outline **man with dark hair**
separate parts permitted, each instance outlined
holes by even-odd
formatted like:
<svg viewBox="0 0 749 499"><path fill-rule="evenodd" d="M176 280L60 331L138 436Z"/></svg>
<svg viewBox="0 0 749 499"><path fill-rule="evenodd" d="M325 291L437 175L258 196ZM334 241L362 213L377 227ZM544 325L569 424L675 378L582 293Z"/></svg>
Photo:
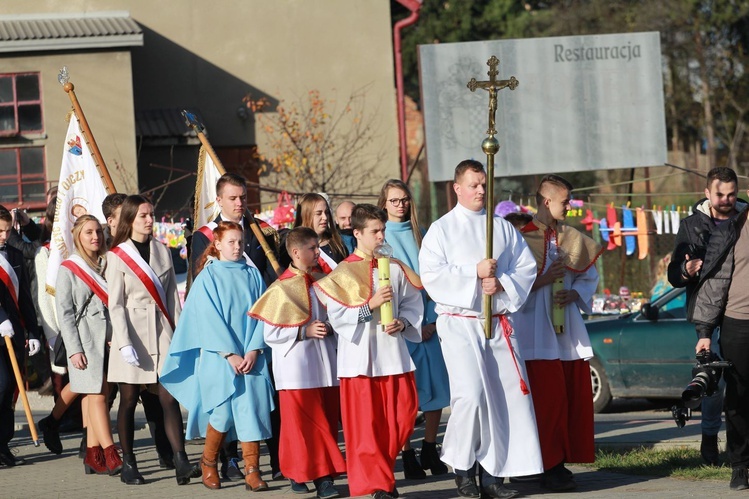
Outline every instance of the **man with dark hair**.
<svg viewBox="0 0 749 499"><path fill-rule="evenodd" d="M0 336L2 340L0 344L0 464L9 467L25 464L24 460L13 455L10 450L9 443L14 434L13 396L17 388L10 357L5 343L5 337L11 338L18 366L25 366L26 339L28 339L29 356L39 352L41 345L36 313L29 289L29 281L22 253L18 250L6 244L12 228L13 217L7 209L0 206Z"/></svg>
<svg viewBox="0 0 749 499"><path fill-rule="evenodd" d="M708 292L704 295L710 309L721 310L725 304L726 295L733 271L733 253L735 244L748 207L747 203L738 199L738 178L732 169L725 167L717 167L708 172L706 183L705 197L694 205L693 214L681 221L668 271L668 280L673 287L686 287L688 318L693 323L705 322L712 312L705 315L703 307L697 307L696 292L708 282ZM702 402L702 431L701 454L707 464L720 465L717 437L721 426L721 414L723 403L722 386L713 396L704 398ZM701 333L698 328L698 338L709 338L713 333L712 329ZM698 343L698 352L706 345ZM745 473L743 483L747 481Z"/></svg>
<svg viewBox="0 0 749 499"><path fill-rule="evenodd" d="M114 193L106 196L102 203L102 211L107 223L106 226L106 237L107 247L109 247L113 238L114 238L120 215L121 207L128 195L121 193Z"/></svg>
<svg viewBox="0 0 749 499"><path fill-rule="evenodd" d="M535 217L520 230L536 260L538 273L527 301L520 310L512 314L522 356L525 360L535 409L544 467L541 485L553 491L573 490L576 486L571 473L564 467L565 462L588 463L595 461L593 404L589 360L594 354L580 310L591 313L592 299L598 285L598 275L594 263L603 251L599 244L573 227L564 224L570 205L572 185L564 178L554 174L542 177L536 196L538 209ZM564 308L563 320L557 325L552 320L554 307ZM562 288L553 293L552 283L562 280Z"/></svg>
<svg viewBox="0 0 749 499"><path fill-rule="evenodd" d="M260 244L250 227L251 222L245 215L247 208L247 191L245 179L236 173L226 173L220 177L216 184L216 202L220 208L220 214L210 223L197 229L193 234L190 267L194 268L197 261L211 242L213 237L212 230L219 221L230 221L238 223L244 227L245 257L249 264L257 268L260 272L266 285L270 285L277 277ZM271 230L266 227L264 231Z"/></svg>
<svg viewBox="0 0 749 499"><path fill-rule="evenodd" d="M467 159L456 166L454 188L458 201L456 207L432 225L423 239L419 257L421 277L426 290L436 303L437 325L449 377L451 414L443 441L442 460L455 470L458 496L465 497L509 498L517 495L517 491L505 488L502 477L536 474L543 470L533 406L527 385L524 361L516 354L518 346L508 314L517 311L527 298L536 275L536 262L522 236L511 224L500 217L493 217L493 258L486 258L486 217L485 200L486 176L482 163ZM492 338L486 339L484 329L486 319L483 304L485 295L491 296L492 312Z"/></svg>

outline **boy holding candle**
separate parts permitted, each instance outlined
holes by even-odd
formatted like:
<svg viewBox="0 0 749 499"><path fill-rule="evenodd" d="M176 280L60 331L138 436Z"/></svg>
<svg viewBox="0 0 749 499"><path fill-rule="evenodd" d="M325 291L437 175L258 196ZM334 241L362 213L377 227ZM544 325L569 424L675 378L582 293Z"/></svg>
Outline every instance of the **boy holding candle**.
<svg viewBox="0 0 749 499"><path fill-rule="evenodd" d="M405 340L420 342L423 308L420 279L412 270L397 260L391 260L383 269L389 270L390 285L382 286L380 279L386 277L378 267L387 260L374 258L375 249L384 242L386 213L374 205L360 204L352 211L352 227L358 248L330 274L315 284L327 300L328 320L338 335L338 375L340 379L341 411L347 454L347 469L351 496L368 495L380 499L396 498L394 471L395 460L412 431L417 409L417 395L413 372L414 368ZM382 319L382 305L390 302L394 319L386 324Z"/></svg>
<svg viewBox="0 0 749 499"><path fill-rule="evenodd" d="M544 469L541 485L553 491L573 490L576 485L571 473L564 466L565 462L586 463L594 460L593 403L590 395L592 391L588 359L594 356L580 310L589 312L599 278L594 264L602 251L601 246L577 230L563 223L569 210L572 185L562 177L553 174L542 177L536 196L538 208L535 218L520 230L536 259L538 274L524 307L512 315L521 353L525 361L536 415Z"/></svg>

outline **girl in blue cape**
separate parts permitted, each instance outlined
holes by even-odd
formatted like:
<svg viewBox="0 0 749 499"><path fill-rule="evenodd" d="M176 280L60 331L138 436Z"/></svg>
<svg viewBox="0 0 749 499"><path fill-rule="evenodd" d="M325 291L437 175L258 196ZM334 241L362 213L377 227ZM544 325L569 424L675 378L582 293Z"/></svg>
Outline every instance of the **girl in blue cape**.
<svg viewBox="0 0 749 499"><path fill-rule="evenodd" d="M266 289L259 270L245 262L242 227L233 222L220 222L214 230L214 243L208 247L197 265L199 274L192 285L170 347L159 381L188 411L186 438L205 437L205 446L201 461L202 479L205 486L212 489L221 488L217 468L218 451L226 437L241 442L245 467L246 489L255 491L268 489L268 485L259 477L259 442L272 435L270 414L273 409L273 391L264 352L263 323L247 316L249 309Z"/></svg>
<svg viewBox="0 0 749 499"><path fill-rule="evenodd" d="M410 355L416 367L415 378L417 387L419 408L425 415L425 432L420 455L421 463L417 461L414 451L407 442L402 455L405 477L409 479L422 479L426 476L423 470L430 469L433 476L447 473L447 467L441 461L436 446L436 441L442 409L450 404L450 396L448 375L435 325L437 318L435 311L435 303L427 296L426 291L421 290L424 303L424 319L422 327L422 343L407 342ZM393 257L401 260L419 274L419 263L418 258L423 232L418 223L416 210L411 193L407 185L403 181L391 179L384 184L378 202L378 207L386 211L388 216L385 234L387 242L393 249Z"/></svg>

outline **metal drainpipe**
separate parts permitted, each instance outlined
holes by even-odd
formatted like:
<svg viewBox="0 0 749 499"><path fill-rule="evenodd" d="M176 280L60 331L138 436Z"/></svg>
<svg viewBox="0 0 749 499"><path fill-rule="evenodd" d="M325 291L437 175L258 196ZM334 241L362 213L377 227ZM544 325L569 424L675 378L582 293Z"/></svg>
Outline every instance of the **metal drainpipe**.
<svg viewBox="0 0 749 499"><path fill-rule="evenodd" d="M399 137L401 172L401 180L406 181L408 173L407 142L405 116L405 104L401 46L401 30L404 28L414 24L419 19L419 11L421 7L422 0L396 0L402 5L411 11L411 15L397 22L394 27L394 44L396 76Z"/></svg>

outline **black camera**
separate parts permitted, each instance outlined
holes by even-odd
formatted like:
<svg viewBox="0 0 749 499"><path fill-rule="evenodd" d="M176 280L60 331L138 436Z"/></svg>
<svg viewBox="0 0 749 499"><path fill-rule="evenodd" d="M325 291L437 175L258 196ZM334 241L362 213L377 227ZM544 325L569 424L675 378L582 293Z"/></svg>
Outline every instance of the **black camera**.
<svg viewBox="0 0 749 499"><path fill-rule="evenodd" d="M692 410L700 405L702 398L713 394L718 390L718 386L723 369L733 367L731 362L721 360L717 355L709 350L703 350L696 355L697 362L692 370L692 379L683 392L681 398L684 406L675 405L671 409L673 418L679 428L683 428L687 421L691 420Z"/></svg>
<svg viewBox="0 0 749 499"><path fill-rule="evenodd" d="M723 369L733 367L731 362L721 360L715 353L708 350L703 350L696 355L697 362L692 370L692 374L693 378L683 392L681 397L685 406L691 409L697 408L700 404L702 398L711 395L717 391Z"/></svg>

